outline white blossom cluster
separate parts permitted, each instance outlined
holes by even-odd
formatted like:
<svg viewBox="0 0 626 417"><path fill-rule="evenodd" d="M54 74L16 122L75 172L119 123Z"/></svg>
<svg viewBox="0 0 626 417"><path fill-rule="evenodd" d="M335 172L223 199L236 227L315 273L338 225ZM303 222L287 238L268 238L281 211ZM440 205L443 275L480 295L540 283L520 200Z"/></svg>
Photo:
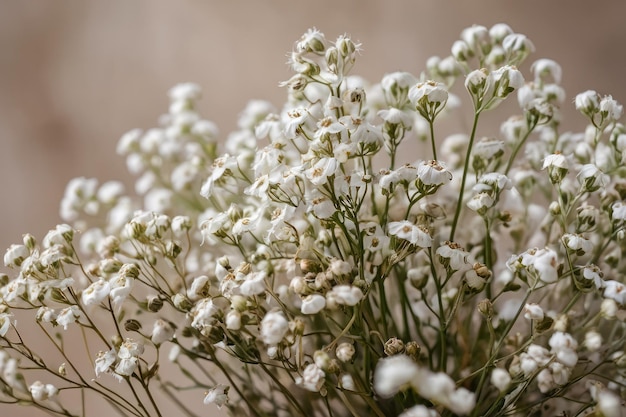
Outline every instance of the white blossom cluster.
<svg viewBox="0 0 626 417"><path fill-rule="evenodd" d="M563 70L550 58L534 61L526 78L518 68L535 49L531 41L502 23L489 28L477 25L463 31L446 58L431 57L422 73L392 72L375 85L351 73L361 46L345 35L331 41L315 28L307 31L295 45L288 62L295 75L280 85L287 89L287 99L280 109L264 101L251 101L239 118L239 127L219 146L217 127L195 111L201 88L188 82L170 90L170 107L157 128L130 131L121 138L117 149L137 178L133 198L120 183L81 178L70 181L60 207L63 221L39 242L31 234L7 249L3 260L12 273L0 278L0 402L28 404L56 415L81 416L89 396L100 396L121 416L161 416L168 402L188 416L202 415L205 404L213 404L235 416L430 416L623 415L626 392L626 282L623 277L626 266L626 135L622 106L610 96L586 90L572 101L589 124L582 133L563 130L560 107L570 105L560 84ZM517 107L495 136L483 136L482 115L517 96ZM453 118L462 118L469 130L440 138L435 128ZM84 404L74 411L63 399L80 390ZM79 339L84 348L82 355L67 352ZM33 326L48 345L30 340ZM180 398L193 391L192 402Z"/></svg>

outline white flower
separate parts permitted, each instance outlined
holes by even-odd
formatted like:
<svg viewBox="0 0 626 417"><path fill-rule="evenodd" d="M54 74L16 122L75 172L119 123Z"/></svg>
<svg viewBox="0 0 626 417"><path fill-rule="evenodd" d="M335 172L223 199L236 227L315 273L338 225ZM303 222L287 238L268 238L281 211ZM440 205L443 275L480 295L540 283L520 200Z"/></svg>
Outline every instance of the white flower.
<svg viewBox="0 0 626 417"><path fill-rule="evenodd" d="M401 413L398 417L440 417L440 414L434 409L430 409L423 405L417 405L408 409Z"/></svg>
<svg viewBox="0 0 626 417"><path fill-rule="evenodd" d="M266 314L261 322L261 338L266 345L276 345L280 343L289 329L289 322L281 311L271 311Z"/></svg>
<svg viewBox="0 0 626 417"><path fill-rule="evenodd" d="M594 246L592 241L582 236L583 235L565 233L562 237L562 239L564 246L572 251L576 252L579 256L592 251Z"/></svg>
<svg viewBox="0 0 626 417"><path fill-rule="evenodd" d="M620 119L623 114L623 106L621 105L609 95L602 98L599 104L600 112L604 118L610 121L616 121Z"/></svg>
<svg viewBox="0 0 626 417"><path fill-rule="evenodd" d="M338 359L343 362L347 362L351 361L356 351L353 343L343 342L338 345L336 349L335 354Z"/></svg>
<svg viewBox="0 0 626 417"><path fill-rule="evenodd" d="M349 285L336 285L326 295L327 302L330 306L334 306L335 304L353 306L359 303L364 296L364 295L361 289L357 287Z"/></svg>
<svg viewBox="0 0 626 417"><path fill-rule="evenodd" d="M115 363L117 358L116 351L112 349L106 352L100 351L97 356L95 362L95 372L97 378L101 374L109 371L111 366Z"/></svg>
<svg viewBox="0 0 626 417"><path fill-rule="evenodd" d="M493 368L491 375L491 382L501 393L506 391L509 387L511 382L511 377L508 371L504 369L500 368Z"/></svg>
<svg viewBox="0 0 626 417"><path fill-rule="evenodd" d="M548 169L548 174L552 183L560 183L564 179L567 174L569 169L569 165L567 160L565 156L559 152L549 155L544 158L543 165L543 169Z"/></svg>
<svg viewBox="0 0 626 417"><path fill-rule="evenodd" d="M306 389L313 392L319 392L323 385L325 381L325 374L323 370L313 363L308 365L304 370L301 377L296 377L296 384L301 386Z"/></svg>
<svg viewBox="0 0 626 417"><path fill-rule="evenodd" d="M79 307L74 305L63 309L59 312L56 320L57 324L64 327L64 330L67 330L68 325L75 322L82 317L82 313Z"/></svg>
<svg viewBox="0 0 626 417"><path fill-rule="evenodd" d="M201 330L206 327L212 325L214 322L214 317L219 310L213 303L212 299L208 298L205 298L196 303L196 304L191 311L190 314L192 318L191 326L197 329Z"/></svg>
<svg viewBox="0 0 626 417"><path fill-rule="evenodd" d="M390 222L388 225L389 234L408 241L413 244L423 248L430 247L432 246L433 239L427 231L421 227L415 225L407 220L402 220L404 221Z"/></svg>
<svg viewBox="0 0 626 417"><path fill-rule="evenodd" d="M224 321L225 321L226 327L227 329L232 330L239 330L241 327L241 314L239 311L235 310L230 310L227 314Z"/></svg>
<svg viewBox="0 0 626 417"><path fill-rule="evenodd" d="M427 186L439 186L447 183L452 180L452 176L451 172L447 170L444 163L433 160L423 161L417 165L417 176L421 183Z"/></svg>
<svg viewBox="0 0 626 417"><path fill-rule="evenodd" d="M458 271L467 267L470 254L457 244L453 242L446 241L437 249L436 253L441 259L444 266L448 267L454 271Z"/></svg>
<svg viewBox="0 0 626 417"><path fill-rule="evenodd" d="M127 377L132 375L137 367L138 357L129 357L127 358L121 358L117 364L115 368L115 373L120 376L125 376Z"/></svg>
<svg viewBox="0 0 626 417"><path fill-rule="evenodd" d="M222 384L218 384L207 392L203 401L205 405L206 404L213 403L219 408L220 408L228 402L228 392L230 387Z"/></svg>
<svg viewBox="0 0 626 417"><path fill-rule="evenodd" d="M600 96L596 91L590 90L578 94L575 99L575 108L585 114L591 115L599 111Z"/></svg>
<svg viewBox="0 0 626 417"><path fill-rule="evenodd" d="M562 332L556 332L550 337L549 344L552 348L551 352L556 354L558 361L571 368L575 366L578 361L578 355L576 351L578 347L578 343L570 334Z"/></svg>
<svg viewBox="0 0 626 417"><path fill-rule="evenodd" d="M123 359L133 357L137 357L144 353L144 345L131 339L127 338L120 346L117 354L120 359Z"/></svg>
<svg viewBox="0 0 626 417"><path fill-rule="evenodd" d="M604 187L609 183L610 177L602 172L596 165L592 164L584 164L581 168L577 177L579 182L585 191L592 192Z"/></svg>
<svg viewBox="0 0 626 417"><path fill-rule="evenodd" d="M536 80L541 80L545 82L553 82L557 84L561 83L562 70L559 64L554 61L550 59L539 59L532 64L531 69L533 73Z"/></svg>
<svg viewBox="0 0 626 417"><path fill-rule="evenodd" d="M10 318L11 318L11 314L7 313L0 313L0 337L4 337L7 333L10 327L11 323Z"/></svg>
<svg viewBox="0 0 626 417"><path fill-rule="evenodd" d="M167 341L171 340L175 333L175 329L170 323L166 321L161 319L157 319L154 323L152 332L151 336L151 340L155 345L159 345Z"/></svg>
<svg viewBox="0 0 626 417"><path fill-rule="evenodd" d="M417 364L411 360L407 355L395 355L379 360L374 375L374 389L377 394L383 398L390 398L400 391L405 389L418 380L423 376Z"/></svg>
<svg viewBox="0 0 626 417"><path fill-rule="evenodd" d="M259 295L264 293L266 288L265 279L267 275L263 270L259 272L252 272L245 276L244 280L241 284L239 288L241 295L248 296Z"/></svg>
<svg viewBox="0 0 626 417"><path fill-rule="evenodd" d="M16 244L12 244L6 251L4 257L4 265L11 268L18 267L20 266L24 259L28 258L30 256L30 252L26 246Z"/></svg>
<svg viewBox="0 0 626 417"><path fill-rule="evenodd" d="M315 185L322 185L328 183L328 177L333 176L337 173L340 165L338 160L334 158L322 158L315 163L312 167L305 172L306 177Z"/></svg>
<svg viewBox="0 0 626 417"><path fill-rule="evenodd" d="M495 200L489 193L485 192L480 192L473 196L467 203L467 207L476 212L482 215L490 208L495 204Z"/></svg>
<svg viewBox="0 0 626 417"><path fill-rule="evenodd" d="M594 330L592 330L585 333L585 338L583 343L586 348L591 352L597 351L602 347L603 341L602 335Z"/></svg>
<svg viewBox="0 0 626 417"><path fill-rule="evenodd" d="M126 298L132 290L134 282L134 278L130 276L126 276L121 274L121 270L117 275L110 279L109 283L110 287L110 292L109 294L113 302L114 308L119 309Z"/></svg>
<svg viewBox="0 0 626 417"><path fill-rule="evenodd" d="M34 401L39 402L44 401L55 396L58 392L58 389L54 385L50 384L44 384L40 381L36 381L28 388L31 394Z"/></svg>
<svg viewBox="0 0 626 417"><path fill-rule="evenodd" d="M435 117L444 107L448 99L448 92L445 85L439 82L429 80L429 81L418 83L409 90L408 97L412 104L425 119L432 121Z"/></svg>
<svg viewBox="0 0 626 417"><path fill-rule="evenodd" d="M603 297L613 300L622 306L626 304L626 285L620 282L613 280L605 280L604 283L604 290Z"/></svg>
<svg viewBox="0 0 626 417"><path fill-rule="evenodd" d="M526 319L533 320L543 320L544 316L544 313L542 307L535 303L527 303L524 307L524 316Z"/></svg>
<svg viewBox="0 0 626 417"><path fill-rule="evenodd" d="M611 217L613 221L622 221L626 220L626 203L621 201L619 201L614 203L611 207Z"/></svg>
<svg viewBox="0 0 626 417"><path fill-rule="evenodd" d="M110 283L104 279L100 278L99 280L89 285L82 293L81 298L83 305L88 306L98 304L108 296L110 292Z"/></svg>
<svg viewBox="0 0 626 417"><path fill-rule="evenodd" d="M317 294L312 294L307 296L302 300L301 309L302 314L310 315L312 314L316 314L323 309L326 305L326 299L323 295Z"/></svg>

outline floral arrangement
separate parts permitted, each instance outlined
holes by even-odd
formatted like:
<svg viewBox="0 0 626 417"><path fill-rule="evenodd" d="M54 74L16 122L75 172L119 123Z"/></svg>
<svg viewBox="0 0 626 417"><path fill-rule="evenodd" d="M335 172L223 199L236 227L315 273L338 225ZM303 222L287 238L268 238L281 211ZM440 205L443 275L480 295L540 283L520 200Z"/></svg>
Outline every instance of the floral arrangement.
<svg viewBox="0 0 626 417"><path fill-rule="evenodd" d="M63 221L39 242L31 235L7 249L3 262L16 273L0 278L0 401L39 408L53 415L84 416L90 399L98 397L123 416L204 415L210 403L235 416L515 416L564 415L622 416L626 392L625 313L626 128L619 122L624 110L612 97L584 91L570 105L560 84L561 67L549 58L532 63L528 79L517 68L534 50L532 42L503 23L490 28L475 26L464 30L447 58L432 57L419 77L405 72L389 73L376 85L350 73L361 47L345 35L332 42L314 28L301 36L289 58L294 76L281 84L289 93L281 110L264 101L252 101L239 117L239 129L228 136L221 154L216 125L195 112L201 89L192 83L177 85L168 93L172 103L156 129L130 131L121 138L117 149L137 178L134 197L127 196L121 183L78 178L69 183L60 207ZM481 137L481 116L516 96L518 105L495 137ZM559 108L574 104L589 124L582 133L564 132ZM448 119L467 121L467 132L440 138L434 133Z"/></svg>

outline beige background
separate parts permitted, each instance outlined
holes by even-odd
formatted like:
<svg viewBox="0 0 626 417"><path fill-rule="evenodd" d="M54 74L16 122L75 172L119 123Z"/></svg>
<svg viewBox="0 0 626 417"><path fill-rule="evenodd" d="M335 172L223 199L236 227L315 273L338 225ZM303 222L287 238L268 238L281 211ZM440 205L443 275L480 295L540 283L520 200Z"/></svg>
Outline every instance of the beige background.
<svg viewBox="0 0 626 417"><path fill-rule="evenodd" d="M570 103L576 93L591 88L626 102L626 4L623 0L596 2L581 0L470 1L348 0L284 1L96 0L70 1L0 0L0 249L20 240L23 233L30 232L40 237L58 222L58 204L67 181L76 176L129 180L123 160L114 153L119 136L134 127L150 128L167 106L166 90L179 81L195 81L206 91L200 108L206 117L219 123L223 137L235 126L236 115L250 98L265 98L280 106L284 93L276 84L290 76L285 59L295 40L309 27L316 26L332 39L346 31L362 43L364 49L354 71L374 82L388 72L401 69L419 74L427 57L435 54L445 56L462 29L476 22L488 26L503 21L530 37L537 47L535 58L549 57L563 64L564 82ZM8 409L0 406L0 416L32 416L29 409Z"/></svg>

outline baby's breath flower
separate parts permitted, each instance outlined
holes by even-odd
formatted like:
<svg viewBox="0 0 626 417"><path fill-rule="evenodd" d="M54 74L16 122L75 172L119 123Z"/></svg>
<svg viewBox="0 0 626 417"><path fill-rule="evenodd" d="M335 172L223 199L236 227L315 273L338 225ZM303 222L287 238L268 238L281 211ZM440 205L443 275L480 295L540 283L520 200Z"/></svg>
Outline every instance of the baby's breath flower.
<svg viewBox="0 0 626 417"><path fill-rule="evenodd" d="M289 330L289 324L284 314L280 311L269 311L263 318L261 322L261 335L263 342L267 345L278 345Z"/></svg>
<svg viewBox="0 0 626 417"><path fill-rule="evenodd" d="M228 403L228 394L230 387L222 384L218 384L207 392L203 401L205 405L206 404L214 403L218 408L218 409Z"/></svg>
<svg viewBox="0 0 626 417"><path fill-rule="evenodd" d="M406 221L390 222L388 226L389 234L408 241L409 242L414 245L424 248L432 246L432 242L433 240L428 231L421 227L413 224L411 222L404 220Z"/></svg>
<svg viewBox="0 0 626 417"><path fill-rule="evenodd" d="M37 402L41 402L56 396L58 392L58 390L54 385L50 384L45 384L40 381L36 381L30 385L29 390L32 396L33 400Z"/></svg>
<svg viewBox="0 0 626 417"><path fill-rule="evenodd" d="M326 305L326 299L323 295L319 294L312 294L305 297L302 301L301 310L302 314L308 314L306 315L316 314L322 310L323 310Z"/></svg>

